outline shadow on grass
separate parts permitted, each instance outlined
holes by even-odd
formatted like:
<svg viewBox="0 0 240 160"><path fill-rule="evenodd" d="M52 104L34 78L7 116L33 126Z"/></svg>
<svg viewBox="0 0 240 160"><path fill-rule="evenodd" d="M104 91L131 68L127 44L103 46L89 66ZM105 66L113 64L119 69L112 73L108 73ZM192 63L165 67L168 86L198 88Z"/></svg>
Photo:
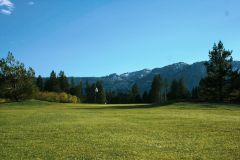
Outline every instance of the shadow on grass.
<svg viewBox="0 0 240 160"><path fill-rule="evenodd" d="M116 104L110 104L106 106L102 106L90 107L76 107L71 109L84 109L91 110L106 109L139 109L154 108L162 107L167 106L173 104L171 101L171 103L169 102L170 103L156 104L133 104L135 105L131 104L127 105L126 103L126 105Z"/></svg>
<svg viewBox="0 0 240 160"><path fill-rule="evenodd" d="M28 100L24 101L20 101L18 102L14 101L10 102L12 101L1 103L0 104L0 108L5 108L3 107L10 109L17 109L15 108L22 109L26 109L26 107L36 108L41 107L46 107L53 104L53 103L45 101L33 100Z"/></svg>

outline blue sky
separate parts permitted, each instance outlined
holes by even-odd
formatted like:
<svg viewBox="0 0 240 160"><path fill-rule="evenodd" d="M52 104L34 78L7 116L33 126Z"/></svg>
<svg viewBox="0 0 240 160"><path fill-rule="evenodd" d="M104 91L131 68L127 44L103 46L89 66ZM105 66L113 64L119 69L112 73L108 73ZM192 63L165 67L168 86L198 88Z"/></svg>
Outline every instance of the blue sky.
<svg viewBox="0 0 240 160"><path fill-rule="evenodd" d="M112 73L122 73L147 68L151 69L156 67L160 67L177 62L182 62L191 63L208 59L208 52L211 48L214 42L222 40L226 48L234 51L233 56L234 60L240 60L240 0L135 0L0 0L0 57L5 57L8 51L12 51L17 59L34 68L37 73L47 77L52 70L59 71L63 69L68 76L103 76Z"/></svg>

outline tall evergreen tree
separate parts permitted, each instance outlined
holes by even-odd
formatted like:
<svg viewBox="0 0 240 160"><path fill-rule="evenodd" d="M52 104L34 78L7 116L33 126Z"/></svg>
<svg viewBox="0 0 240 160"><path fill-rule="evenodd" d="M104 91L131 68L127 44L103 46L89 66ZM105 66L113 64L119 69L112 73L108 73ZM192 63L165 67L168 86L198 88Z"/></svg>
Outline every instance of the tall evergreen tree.
<svg viewBox="0 0 240 160"><path fill-rule="evenodd" d="M80 99L84 99L83 88L83 84L81 80L78 86L79 93L78 96Z"/></svg>
<svg viewBox="0 0 240 160"><path fill-rule="evenodd" d="M102 104L106 103L106 96L105 91L103 85L101 81L97 81L96 84L95 92L96 92L96 87L97 89L97 93L94 94L96 94L96 102Z"/></svg>
<svg viewBox="0 0 240 160"><path fill-rule="evenodd" d="M178 82L178 98L181 99L186 99L190 97L190 93L182 79L181 78Z"/></svg>
<svg viewBox="0 0 240 160"><path fill-rule="evenodd" d="M43 91L44 89L44 83L43 78L39 75L36 80L36 84L40 91Z"/></svg>
<svg viewBox="0 0 240 160"><path fill-rule="evenodd" d="M115 92L110 90L111 91L106 91L106 102L110 104L112 104L116 103L116 93Z"/></svg>
<svg viewBox="0 0 240 160"><path fill-rule="evenodd" d="M153 80L151 87L150 94L152 104L153 103L160 103L161 95L162 80L160 75L156 75Z"/></svg>
<svg viewBox="0 0 240 160"><path fill-rule="evenodd" d="M168 92L169 84L166 78L165 78L163 82L163 101L167 101L167 96Z"/></svg>
<svg viewBox="0 0 240 160"><path fill-rule="evenodd" d="M142 102L145 103L150 103L149 96L148 92L146 91L144 91L142 98Z"/></svg>
<svg viewBox="0 0 240 160"><path fill-rule="evenodd" d="M50 75L49 80L48 78L45 84L45 90L52 92L59 92L61 91L57 77L55 72L53 70Z"/></svg>
<svg viewBox="0 0 240 160"><path fill-rule="evenodd" d="M130 97L131 97L131 102L134 103L140 103L141 102L141 98L139 93L139 89L137 83L133 83L135 84L132 86Z"/></svg>
<svg viewBox="0 0 240 160"><path fill-rule="evenodd" d="M198 99L199 99L199 88L198 87L194 87L192 90L191 94L191 98L195 100Z"/></svg>
<svg viewBox="0 0 240 160"><path fill-rule="evenodd" d="M92 99L91 96L91 87L88 81L86 81L85 89L85 93L86 97L85 95L86 99L85 98L86 102L90 103Z"/></svg>
<svg viewBox="0 0 240 160"><path fill-rule="evenodd" d="M21 63L14 58L13 54L9 52L7 57L0 60L0 93L2 97L17 101L31 98L36 90L35 79L35 73L33 69L32 68L26 69L23 63Z"/></svg>
<svg viewBox="0 0 240 160"><path fill-rule="evenodd" d="M179 93L178 88L178 81L175 79L174 79L171 84L169 93L168 94L169 99L174 100L178 99L178 91Z"/></svg>
<svg viewBox="0 0 240 160"><path fill-rule="evenodd" d="M201 97L207 100L222 101L227 97L228 97L230 92L229 93L232 71L232 66L231 64L232 60L232 56L231 58L232 51L226 50L225 49L222 42L220 41L219 41L218 45L214 44L212 49L209 53L209 61L205 63L205 64L207 71L207 76L201 80L200 85L200 91Z"/></svg>
<svg viewBox="0 0 240 160"><path fill-rule="evenodd" d="M70 85L71 87L75 87L75 84L74 77L71 77L70 80Z"/></svg>
<svg viewBox="0 0 240 160"><path fill-rule="evenodd" d="M58 81L59 85L61 91L64 92L68 93L70 88L70 86L67 78L64 72L62 71L61 70L58 77Z"/></svg>
<svg viewBox="0 0 240 160"><path fill-rule="evenodd" d="M230 95L229 100L234 101L240 102L240 74L238 69L236 72L235 70L232 74L231 79L231 90L230 88L231 92Z"/></svg>
<svg viewBox="0 0 240 160"><path fill-rule="evenodd" d="M169 99L174 100L178 100L185 99L189 98L190 94L184 83L182 79L178 80L174 79L171 84L169 93L168 94Z"/></svg>
<svg viewBox="0 0 240 160"><path fill-rule="evenodd" d="M80 85L75 86L70 88L70 94L73 95L77 96L81 101L84 101L83 92L83 86L81 80L79 84Z"/></svg>
<svg viewBox="0 0 240 160"><path fill-rule="evenodd" d="M97 103L97 96L98 90L95 83L93 83L90 88L90 103Z"/></svg>
<svg viewBox="0 0 240 160"><path fill-rule="evenodd" d="M130 99L129 93L118 92L116 98L116 103L121 104L125 103L126 104L131 102L131 97Z"/></svg>

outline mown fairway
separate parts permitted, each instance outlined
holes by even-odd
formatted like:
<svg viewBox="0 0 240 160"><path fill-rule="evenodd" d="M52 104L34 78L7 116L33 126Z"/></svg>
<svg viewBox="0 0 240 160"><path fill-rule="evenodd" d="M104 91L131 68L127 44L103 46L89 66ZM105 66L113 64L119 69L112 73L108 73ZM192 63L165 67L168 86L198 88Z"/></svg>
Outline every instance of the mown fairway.
<svg viewBox="0 0 240 160"><path fill-rule="evenodd" d="M0 104L0 159L101 159L186 159L240 159L240 108L236 105L229 106L219 105L189 104L181 103L164 106L110 105L64 104L51 103L34 101L20 103Z"/></svg>

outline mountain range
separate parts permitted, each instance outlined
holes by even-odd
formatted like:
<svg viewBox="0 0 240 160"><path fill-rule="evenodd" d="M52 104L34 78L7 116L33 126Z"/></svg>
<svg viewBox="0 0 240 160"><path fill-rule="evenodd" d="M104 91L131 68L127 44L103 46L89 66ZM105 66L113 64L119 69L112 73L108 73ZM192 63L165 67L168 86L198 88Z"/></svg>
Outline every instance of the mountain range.
<svg viewBox="0 0 240 160"><path fill-rule="evenodd" d="M137 83L142 94L145 90L150 90L152 80L155 75L160 74L162 78L170 84L173 79L182 79L189 90L191 90L193 87L198 86L199 82L206 74L206 69L204 64L205 62L203 61L201 62L197 62L192 64L188 64L183 62L176 63L159 68L149 69L145 69L133 72L129 72L118 75L119 74L114 73L107 76L99 77L73 77L74 83L75 84L79 84L81 80L82 81L84 85L85 84L87 80L90 84L95 82L99 80L103 82L104 87L106 90L119 91L125 92L130 90L133 84ZM240 69L240 61L233 61L232 64L234 70ZM69 78L69 82L71 78Z"/></svg>

